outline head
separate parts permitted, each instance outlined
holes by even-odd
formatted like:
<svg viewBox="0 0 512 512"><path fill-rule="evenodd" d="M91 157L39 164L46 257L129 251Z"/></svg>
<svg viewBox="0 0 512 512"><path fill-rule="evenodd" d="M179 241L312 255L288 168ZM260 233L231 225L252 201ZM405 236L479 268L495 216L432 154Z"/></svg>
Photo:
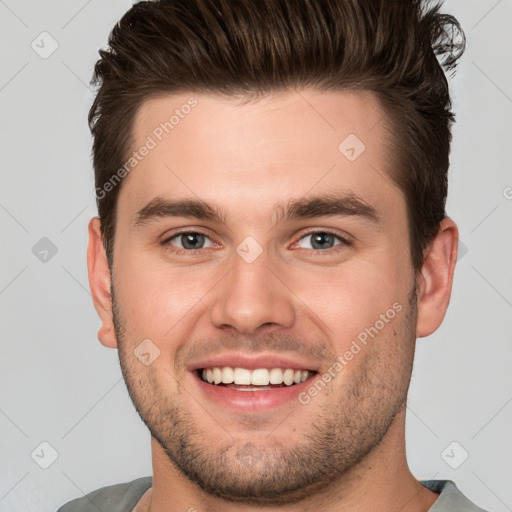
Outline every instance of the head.
<svg viewBox="0 0 512 512"><path fill-rule="evenodd" d="M115 27L96 67L94 81L100 86L90 113L99 219L90 224L89 273L95 304L102 321L99 338L107 346L118 347L123 373L134 405L171 464L204 490L234 501L288 503L328 485L359 466L383 441L403 415L417 337L427 336L438 328L448 305L457 248L457 228L445 214L452 116L446 70L453 69L464 48L464 38L456 19L439 12L440 6L421 1L329 0L284 2L280 0L188 0L138 2ZM227 408L204 395L197 371L218 354L292 358L317 379L302 383L302 398L250 413ZM153 362L144 365L136 355L141 345Z"/></svg>

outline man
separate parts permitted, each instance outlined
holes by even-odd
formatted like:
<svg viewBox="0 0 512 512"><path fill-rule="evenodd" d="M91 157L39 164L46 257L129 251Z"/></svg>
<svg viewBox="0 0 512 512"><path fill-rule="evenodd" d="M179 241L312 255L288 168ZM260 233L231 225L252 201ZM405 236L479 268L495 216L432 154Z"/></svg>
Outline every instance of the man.
<svg viewBox="0 0 512 512"><path fill-rule="evenodd" d="M60 512L89 510L150 512L199 511L479 511L450 481L417 481L408 468L405 450L405 412L416 338L428 336L440 326L448 306L457 253L458 227L445 213L452 116L445 70L453 69L466 44L457 21L432 4L418 0L163 0L135 4L115 27L94 71L99 89L90 113L99 217L90 221L88 257L90 287L101 322L98 338L104 346L118 349L122 371L134 406L152 434L153 476L105 488L62 506Z"/></svg>

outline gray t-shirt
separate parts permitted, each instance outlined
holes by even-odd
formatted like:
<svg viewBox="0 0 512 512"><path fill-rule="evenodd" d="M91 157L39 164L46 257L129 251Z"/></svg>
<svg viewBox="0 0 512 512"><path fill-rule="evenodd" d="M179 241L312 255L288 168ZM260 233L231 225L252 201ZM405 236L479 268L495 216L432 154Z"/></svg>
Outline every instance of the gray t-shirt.
<svg viewBox="0 0 512 512"><path fill-rule="evenodd" d="M96 512L100 510L106 512L131 512L143 495L152 485L152 477L143 477L130 482L104 487L94 491L82 497L69 502L59 508L57 512ZM419 482L432 491L441 493L432 508L428 512L486 512L474 504L462 494L453 481L447 480L432 480Z"/></svg>

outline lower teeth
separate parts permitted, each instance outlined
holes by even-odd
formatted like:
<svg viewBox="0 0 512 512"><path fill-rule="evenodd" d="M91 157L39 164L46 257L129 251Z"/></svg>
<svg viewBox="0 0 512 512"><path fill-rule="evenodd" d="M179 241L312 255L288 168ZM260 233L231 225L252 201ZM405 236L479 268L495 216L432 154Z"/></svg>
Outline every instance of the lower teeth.
<svg viewBox="0 0 512 512"><path fill-rule="evenodd" d="M258 386L252 385L238 385L231 383L233 384L219 384L216 386L221 386L240 391L252 391L269 390L277 388L285 387L289 387L284 384L280 384L264 386L262 385Z"/></svg>
<svg viewBox="0 0 512 512"><path fill-rule="evenodd" d="M233 386L224 386L239 391L255 391L270 390L273 388L269 386L249 386L245 387Z"/></svg>

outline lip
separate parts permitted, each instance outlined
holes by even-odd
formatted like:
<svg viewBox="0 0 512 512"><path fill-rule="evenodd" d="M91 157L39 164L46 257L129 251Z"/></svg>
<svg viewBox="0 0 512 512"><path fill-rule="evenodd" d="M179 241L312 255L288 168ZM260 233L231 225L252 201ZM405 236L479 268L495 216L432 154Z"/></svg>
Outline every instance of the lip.
<svg viewBox="0 0 512 512"><path fill-rule="evenodd" d="M289 403L295 402L296 405L300 405L299 399L299 395L311 386L319 378L321 378L321 374L317 373L303 382L289 386L260 391L240 391L228 388L223 386L210 384L202 380L199 375L197 370L192 370L190 373L201 394L208 400L214 402L224 408L228 408L240 412L254 412L268 410Z"/></svg>
<svg viewBox="0 0 512 512"><path fill-rule="evenodd" d="M188 371L195 371L199 369L215 367L222 367L243 368L253 370L261 368L265 368L269 369L276 368L299 370L308 370L314 372L319 372L319 367L318 363L299 358L296 356L290 357L286 357L282 355L268 353L258 354L246 354L239 352L228 354L220 354L193 364L188 367Z"/></svg>

